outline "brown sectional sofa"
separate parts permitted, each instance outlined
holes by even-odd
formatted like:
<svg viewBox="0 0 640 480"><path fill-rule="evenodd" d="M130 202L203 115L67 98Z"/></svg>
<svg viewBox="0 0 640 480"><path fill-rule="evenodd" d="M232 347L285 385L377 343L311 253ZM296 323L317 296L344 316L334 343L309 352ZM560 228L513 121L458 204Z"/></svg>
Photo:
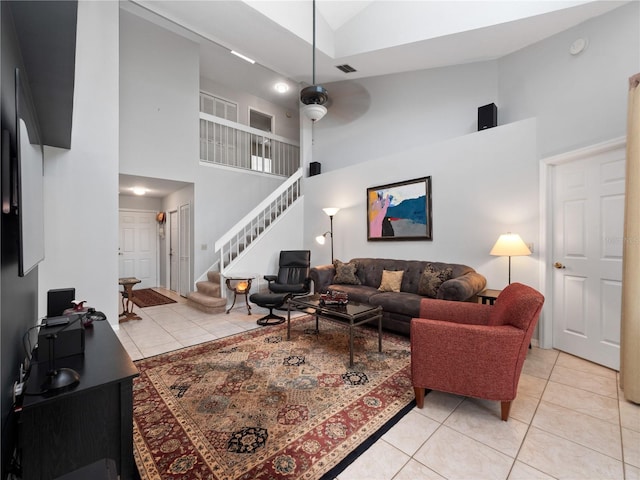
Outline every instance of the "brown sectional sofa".
<svg viewBox="0 0 640 480"><path fill-rule="evenodd" d="M330 289L348 293L349 300L383 306L383 328L409 336L411 319L419 316L420 302L425 296L418 294L421 278L425 269L429 267L437 272L451 267L451 278L443 282L438 289L435 298L447 300L464 301L475 299L475 295L485 288L486 278L469 266L449 263L408 260L369 258L356 258L347 262L356 265L356 275L360 284L343 284L333 283L336 272L334 265L324 265L311 268L310 276L314 283L314 292L323 293ZM399 292L379 291L384 270L403 271L401 287Z"/></svg>

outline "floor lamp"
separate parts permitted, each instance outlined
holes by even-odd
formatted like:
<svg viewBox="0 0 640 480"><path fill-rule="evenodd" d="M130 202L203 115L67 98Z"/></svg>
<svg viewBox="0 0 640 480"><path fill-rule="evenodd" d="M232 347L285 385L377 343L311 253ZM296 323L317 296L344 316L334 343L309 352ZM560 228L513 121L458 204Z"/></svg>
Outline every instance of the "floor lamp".
<svg viewBox="0 0 640 480"><path fill-rule="evenodd" d="M321 235L316 237L316 241L323 246L326 240L326 236L329 235L331 240L331 262L333 265L334 259L333 234L333 217L339 210L339 208L333 207L327 207L322 210L329 216L330 220L330 230Z"/></svg>
<svg viewBox="0 0 640 480"><path fill-rule="evenodd" d="M500 236L490 252L490 255L499 256L508 256L509 260L508 281L509 285L511 282L511 256L528 256L532 253L519 235L509 232Z"/></svg>

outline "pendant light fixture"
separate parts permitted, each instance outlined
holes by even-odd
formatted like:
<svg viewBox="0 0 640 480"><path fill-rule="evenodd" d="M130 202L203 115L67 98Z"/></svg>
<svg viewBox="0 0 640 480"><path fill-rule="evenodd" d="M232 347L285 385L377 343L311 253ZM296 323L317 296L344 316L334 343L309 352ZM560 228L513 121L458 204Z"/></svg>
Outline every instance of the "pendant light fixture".
<svg viewBox="0 0 640 480"><path fill-rule="evenodd" d="M320 120L328 112L324 105L328 100L328 93L325 88L320 85L316 85L315 77L316 31L316 11L315 0L313 0L313 39L312 62L312 81L313 85L303 88L300 93L300 100L305 106L302 110L309 119L314 122Z"/></svg>

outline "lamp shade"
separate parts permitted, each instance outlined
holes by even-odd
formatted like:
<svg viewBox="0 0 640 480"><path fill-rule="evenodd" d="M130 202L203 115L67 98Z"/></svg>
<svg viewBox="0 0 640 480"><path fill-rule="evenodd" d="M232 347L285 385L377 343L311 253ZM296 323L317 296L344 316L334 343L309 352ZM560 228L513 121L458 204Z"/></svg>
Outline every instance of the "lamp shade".
<svg viewBox="0 0 640 480"><path fill-rule="evenodd" d="M323 245L325 244L326 239L325 235L327 234L323 234L323 235L316 236L315 239L318 244Z"/></svg>
<svg viewBox="0 0 640 480"><path fill-rule="evenodd" d="M508 232L508 233L500 235L499 239L496 242L490 252L490 255L499 256L523 256L532 255L530 250L518 234Z"/></svg>
<svg viewBox="0 0 640 480"><path fill-rule="evenodd" d="M326 207L328 208L323 208L323 211L329 216L333 216L338 213L338 212L340 209L336 207Z"/></svg>

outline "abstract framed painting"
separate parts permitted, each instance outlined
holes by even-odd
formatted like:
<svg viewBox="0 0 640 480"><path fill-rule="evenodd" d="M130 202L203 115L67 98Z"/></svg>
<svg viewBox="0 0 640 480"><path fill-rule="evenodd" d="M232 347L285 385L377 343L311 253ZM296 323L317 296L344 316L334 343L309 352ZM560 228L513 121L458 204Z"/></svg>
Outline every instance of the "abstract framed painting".
<svg viewBox="0 0 640 480"><path fill-rule="evenodd" d="M367 241L404 240L432 240L431 176L412 180L367 188Z"/></svg>

